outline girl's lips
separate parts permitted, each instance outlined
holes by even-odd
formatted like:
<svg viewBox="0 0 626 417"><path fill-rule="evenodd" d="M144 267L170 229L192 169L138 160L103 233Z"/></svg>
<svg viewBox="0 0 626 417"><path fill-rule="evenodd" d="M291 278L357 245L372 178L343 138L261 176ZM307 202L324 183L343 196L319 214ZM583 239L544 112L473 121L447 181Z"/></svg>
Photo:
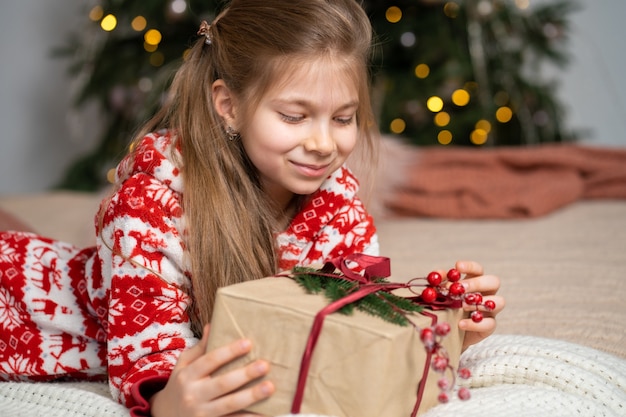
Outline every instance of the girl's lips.
<svg viewBox="0 0 626 417"><path fill-rule="evenodd" d="M313 177L319 177L325 175L330 164L322 165L302 164L292 161L292 163L298 172L306 176Z"/></svg>

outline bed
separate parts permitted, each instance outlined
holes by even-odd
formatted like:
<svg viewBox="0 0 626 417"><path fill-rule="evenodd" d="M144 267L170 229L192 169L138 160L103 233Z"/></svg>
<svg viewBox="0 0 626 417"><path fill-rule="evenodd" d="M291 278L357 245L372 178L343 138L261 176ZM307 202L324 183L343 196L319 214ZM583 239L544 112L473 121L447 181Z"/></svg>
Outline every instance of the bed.
<svg viewBox="0 0 626 417"><path fill-rule="evenodd" d="M457 259L473 259L481 262L489 272L500 276L507 307L499 317L498 329L494 335L464 352L462 362L472 370L473 377L465 383L471 388L472 400L465 402L454 400L431 409L425 417L451 416L457 413L467 416L625 416L626 409L626 199L609 197L599 199L578 198L532 216L512 218L466 218L381 215L378 225L382 254L391 257L392 277L402 279L423 276L430 270L450 267ZM96 383L66 382L62 383L0 383L0 415L5 416L125 416L128 411L111 400L106 385ZM13 213L43 234L81 245L92 243L92 219L101 195L57 191L30 195L0 196L0 207Z"/></svg>

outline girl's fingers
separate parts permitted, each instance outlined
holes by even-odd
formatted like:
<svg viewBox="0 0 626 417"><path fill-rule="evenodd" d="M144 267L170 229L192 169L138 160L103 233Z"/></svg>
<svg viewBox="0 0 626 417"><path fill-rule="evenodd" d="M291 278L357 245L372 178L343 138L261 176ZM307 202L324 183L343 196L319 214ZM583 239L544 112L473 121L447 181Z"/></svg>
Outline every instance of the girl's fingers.
<svg viewBox="0 0 626 417"><path fill-rule="evenodd" d="M466 337L473 334L477 336L480 335L480 339L481 339L494 332L496 328L496 322L495 318L491 317L484 317L483 320L477 323L469 319L464 319L459 321L459 328L467 332Z"/></svg>
<svg viewBox="0 0 626 417"><path fill-rule="evenodd" d="M482 265L477 262L473 261L456 261L455 267L461 274L465 274L469 277L482 275L484 272Z"/></svg>
<svg viewBox="0 0 626 417"><path fill-rule="evenodd" d="M227 415L242 410L259 401L269 397L274 393L275 389L274 385L269 381L264 381L249 388L243 389L228 395L222 396L206 404L206 415ZM235 413L237 417L251 416L256 416L256 414Z"/></svg>
<svg viewBox="0 0 626 417"><path fill-rule="evenodd" d="M257 360L243 367L215 376L206 379L203 384L204 386L203 392L210 398L219 398L238 389L251 382L266 375L269 370L269 364L262 360Z"/></svg>
<svg viewBox="0 0 626 417"><path fill-rule="evenodd" d="M205 325L202 338L196 345L182 352L173 371L173 374L180 374L180 379L197 380L209 376L216 370L235 359L248 353L251 349L251 342L245 338L220 347L206 353L209 333L209 325Z"/></svg>
<svg viewBox="0 0 626 417"><path fill-rule="evenodd" d="M492 295L496 294L500 287L500 280L498 276L492 275L481 275L479 276L466 278L461 281L465 289L466 293L478 292L484 295Z"/></svg>
<svg viewBox="0 0 626 417"><path fill-rule="evenodd" d="M193 380L200 379L209 376L218 369L237 358L246 355L251 349L251 342L246 339L242 339L212 350L208 352L203 351L201 355L195 359L191 365L184 368L185 373L184 377Z"/></svg>

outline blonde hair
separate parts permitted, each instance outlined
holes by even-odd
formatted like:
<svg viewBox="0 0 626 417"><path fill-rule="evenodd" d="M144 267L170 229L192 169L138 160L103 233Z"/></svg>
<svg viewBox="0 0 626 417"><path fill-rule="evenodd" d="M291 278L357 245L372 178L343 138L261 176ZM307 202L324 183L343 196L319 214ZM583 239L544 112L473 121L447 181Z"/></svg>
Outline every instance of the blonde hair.
<svg viewBox="0 0 626 417"><path fill-rule="evenodd" d="M190 312L192 327L196 333L211 318L216 290L220 287L274 274L277 267L274 238L276 214L261 189L256 169L249 160L240 141L229 141L221 119L213 108L211 92L213 82L222 78L243 108L243 119L252 114L262 96L292 63L327 55L338 56L350 63L359 91L359 108L357 112L360 145L370 150L369 155L374 158L375 126L370 102L368 76L372 30L368 17L356 0L234 0L216 17L209 30L210 44L205 43L204 35L194 44L172 82L169 98L158 114L145 125L134 141L139 142L145 133L162 128L174 130L182 153L184 189L183 206L186 218L186 243L191 263L194 306Z"/></svg>

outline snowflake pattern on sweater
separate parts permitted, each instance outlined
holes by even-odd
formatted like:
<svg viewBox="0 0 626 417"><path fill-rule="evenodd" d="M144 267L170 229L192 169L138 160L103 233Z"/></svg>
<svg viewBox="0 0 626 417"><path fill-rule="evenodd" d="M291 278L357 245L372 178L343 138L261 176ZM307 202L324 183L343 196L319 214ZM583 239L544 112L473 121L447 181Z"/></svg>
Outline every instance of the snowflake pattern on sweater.
<svg viewBox="0 0 626 417"><path fill-rule="evenodd" d="M185 225L181 203L183 183L176 161L182 160L170 132L162 131L146 136L133 153L125 158L117 167L116 178L121 187L101 204L102 220L96 215L97 246L92 248L81 249L62 242L25 232L0 232L0 380L49 380L63 378L98 379L108 378L113 397L130 408L136 401L131 394L132 387L145 379L168 377L181 352L198 342L191 331L187 309L190 303L190 267L186 260L182 236ZM296 265L318 264L334 257L359 252L378 255L378 241L373 221L357 196L358 182L346 167L341 167L329 177L294 217L287 229L276 236L280 270L287 270Z"/></svg>

